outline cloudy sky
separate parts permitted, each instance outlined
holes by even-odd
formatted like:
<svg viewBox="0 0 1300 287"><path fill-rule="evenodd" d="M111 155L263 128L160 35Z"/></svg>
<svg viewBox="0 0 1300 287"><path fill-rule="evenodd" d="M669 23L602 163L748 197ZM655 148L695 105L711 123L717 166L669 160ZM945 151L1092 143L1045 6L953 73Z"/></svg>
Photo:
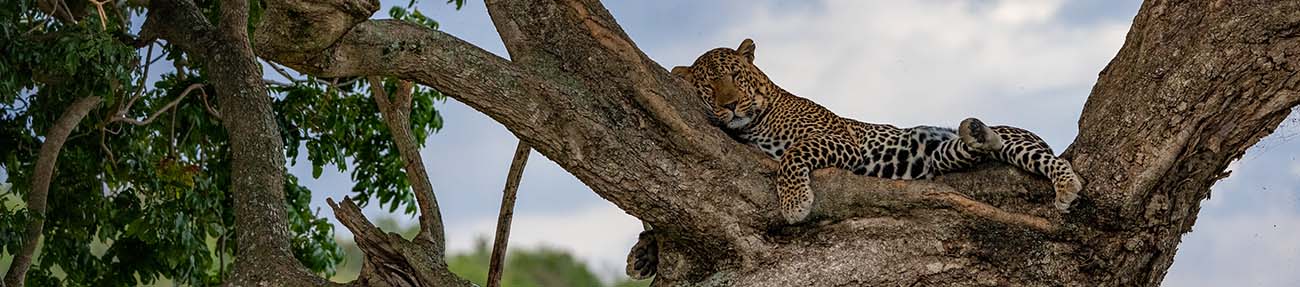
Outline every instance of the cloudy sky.
<svg viewBox="0 0 1300 287"><path fill-rule="evenodd" d="M1015 125L1035 131L1060 151L1075 138L1079 113L1097 74L1119 49L1139 3L1129 0L837 1L607 1L608 8L641 49L665 67L690 64L697 55L716 46L734 47L745 37L757 42L757 65L779 84L798 95L815 100L842 115L866 121L908 126L922 124L955 126L963 117L978 117L990 123ZM1164 286L1300 286L1300 212L1300 119L1293 115L1274 135L1262 141L1231 167L1234 175L1216 184L1193 232L1186 235ZM447 127L430 138L422 152L446 221L449 249L468 250L476 238L491 236L502 188L516 139L498 123L452 99L439 106ZM521 181L510 246L549 246L571 250L607 278L621 273L624 256L642 227L638 221L599 197L545 157L534 153ZM470 0L462 11L433 0L421 4L421 10L440 22L443 30L502 56L507 55L480 0ZM348 175L327 168L321 178L312 180L310 166L303 164L290 170L316 193L312 203L332 219L324 198L348 195L351 185ZM412 223L408 215L391 215L373 206L366 208L370 218L390 216ZM385 0L384 8L408 2ZM351 238L346 229L339 226L340 238Z"/></svg>

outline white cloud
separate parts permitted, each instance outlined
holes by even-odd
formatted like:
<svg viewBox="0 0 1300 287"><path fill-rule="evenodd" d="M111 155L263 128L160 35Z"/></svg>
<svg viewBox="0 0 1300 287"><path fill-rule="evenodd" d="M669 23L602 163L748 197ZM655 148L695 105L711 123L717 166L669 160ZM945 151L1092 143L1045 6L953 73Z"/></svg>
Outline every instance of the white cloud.
<svg viewBox="0 0 1300 287"><path fill-rule="evenodd" d="M1060 9L1063 4L1061 0L1006 0L998 2L991 13L993 20L1003 23L1015 24L1036 23L1044 22L1051 19Z"/></svg>
<svg viewBox="0 0 1300 287"><path fill-rule="evenodd" d="M1300 244L1295 244L1295 239L1300 237L1300 216L1295 215L1293 211L1278 210L1255 212L1235 216L1203 217L1197 222L1195 236L1187 236L1180 246L1178 258L1162 285L1174 287L1205 286L1300 286L1300 274L1294 271L1300 269Z"/></svg>
<svg viewBox="0 0 1300 287"><path fill-rule="evenodd" d="M609 203L566 213L542 214L527 214L516 212L510 233L509 248L532 247L546 246L571 251L575 256L588 264L596 274L608 280L615 276L623 274L626 255L642 230L641 222ZM450 252L473 250L476 238L486 238L490 241L495 231L496 217L485 217L463 222L447 222L447 244Z"/></svg>

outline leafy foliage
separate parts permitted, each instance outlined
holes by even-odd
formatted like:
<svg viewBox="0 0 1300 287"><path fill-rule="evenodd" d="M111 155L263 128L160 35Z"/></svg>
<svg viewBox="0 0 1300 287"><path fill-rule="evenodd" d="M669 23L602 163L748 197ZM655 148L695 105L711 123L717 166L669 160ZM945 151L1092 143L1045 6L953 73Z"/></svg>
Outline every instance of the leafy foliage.
<svg viewBox="0 0 1300 287"><path fill-rule="evenodd" d="M229 272L236 247L233 202L230 190L229 141L220 119L212 110L219 105L203 66L169 43L135 43L129 15L147 12L126 2L109 2L103 25L92 5L72 14L83 15L75 23L61 21L38 10L34 0L4 0L0 8L0 113L0 168L11 188L0 192L0 198L19 202L30 190L34 167L44 134L68 105L80 97L99 96L104 100L73 132L63 148L49 193L43 240L36 263L28 274L28 286L134 286L170 281L190 285L218 285ZM415 211L414 197L401 171L402 163L373 102L360 84L334 85L311 78L271 89L286 146L286 158L296 159L301 146L317 171L326 165L352 168L355 196L363 206L373 199L391 210ZM309 269L327 276L334 273L344 251L334 241L334 227L310 208L311 191L286 172L285 203L294 255ZM22 204L0 204L0 253L13 255L22 246L24 227L33 217ZM419 143L442 126L442 120L433 104L445 97L435 91L423 87L414 96L411 125ZM143 120L173 101L179 102L150 123L138 126L114 120L117 116ZM198 1L210 21L215 21L217 1ZM252 1L251 30L260 10L259 1ZM191 85L204 85L183 96L182 92Z"/></svg>
<svg viewBox="0 0 1300 287"><path fill-rule="evenodd" d="M402 170L404 164L390 133L379 114L378 106L369 96L368 87L356 82L331 88L313 77L290 86L276 87L272 90L284 96L275 103L289 158L294 159L298 154L297 146L305 146L308 158L313 166L313 177L319 177L325 165L334 165L342 172L352 165L354 201L363 206L378 197L380 205L393 211L402 206L408 215L417 212L414 195ZM412 95L411 130L418 143L423 143L428 135L442 128L442 119L434 107L435 101L445 101L445 96L434 90L420 87Z"/></svg>

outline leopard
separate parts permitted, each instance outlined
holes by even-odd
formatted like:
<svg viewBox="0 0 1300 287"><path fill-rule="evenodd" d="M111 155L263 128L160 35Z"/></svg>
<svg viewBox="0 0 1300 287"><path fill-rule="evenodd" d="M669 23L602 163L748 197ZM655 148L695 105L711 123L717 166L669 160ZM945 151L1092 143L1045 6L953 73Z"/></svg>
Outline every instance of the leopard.
<svg viewBox="0 0 1300 287"><path fill-rule="evenodd" d="M691 66L676 66L669 72L688 83L688 92L694 91L699 100L713 111L711 121L734 139L758 149L780 163L775 179L777 200L780 216L789 224L799 223L809 216L814 200L814 194L810 187L811 171L824 168L842 168L859 175L903 180L930 179L938 175L965 170L988 161L1001 162L1049 179L1055 191L1054 208L1066 212L1083 187L1083 182L1068 161L1057 156L1043 139L1028 130L1011 126L990 126L976 118L965 118L956 129L933 126L901 128L888 124L869 123L839 116L828 109L808 99L794 95L776 84L754 64L756 45L752 39L744 39L737 48L722 47L709 50L697 58ZM655 274L658 261L654 230L647 224L628 257L627 274L634 278L647 278Z"/></svg>

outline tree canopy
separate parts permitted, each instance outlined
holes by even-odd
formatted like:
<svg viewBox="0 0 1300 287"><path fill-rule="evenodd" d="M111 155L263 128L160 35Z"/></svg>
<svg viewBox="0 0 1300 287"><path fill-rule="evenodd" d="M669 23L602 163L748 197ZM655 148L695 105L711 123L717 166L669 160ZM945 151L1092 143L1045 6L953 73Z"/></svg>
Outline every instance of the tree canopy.
<svg viewBox="0 0 1300 287"><path fill-rule="evenodd" d="M4 191L5 204L0 206L0 253L16 255L24 244L25 227L35 218L45 219L40 257L25 279L33 286L133 286L167 278L191 285L219 285L229 275L237 245L230 183L229 143L207 66L172 43L138 37L146 7L134 2L104 3L102 18L93 2L12 0L0 7L0 104L0 165L13 189ZM392 211L415 214L415 200L394 143L367 88L373 84L360 78L319 78L299 74L263 61L290 81L266 79L286 157L293 166L303 151L317 177L325 167L349 171L355 183L352 197L359 205L377 204ZM284 192L293 254L307 269L322 275L332 274L344 255L334 239L333 226L308 206L313 192L298 183L298 179L286 173ZM47 133L69 104L92 95L102 99L75 128L62 148L43 216L35 214L18 202L30 193L39 151ZM442 119L433 104L446 98L435 90L419 87L412 95L410 126L418 144L442 127ZM414 0L407 7L392 7L391 16L436 28L437 23L414 9ZM208 1L199 6L210 21L217 21L219 1ZM41 8L50 2L73 5L53 10ZM260 3L252 2L250 18L257 19Z"/></svg>

